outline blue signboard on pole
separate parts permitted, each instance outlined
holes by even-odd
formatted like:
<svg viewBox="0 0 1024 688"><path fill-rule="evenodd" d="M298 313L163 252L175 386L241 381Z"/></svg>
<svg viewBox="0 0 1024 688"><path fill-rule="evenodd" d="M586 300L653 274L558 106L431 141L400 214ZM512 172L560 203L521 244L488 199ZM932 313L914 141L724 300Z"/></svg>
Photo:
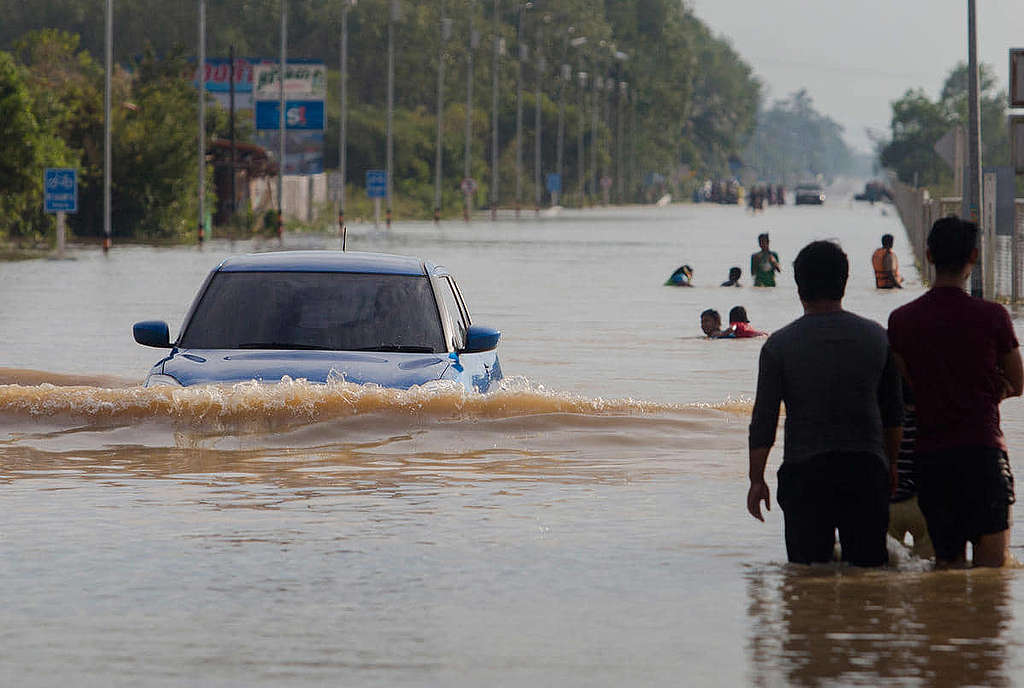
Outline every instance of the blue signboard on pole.
<svg viewBox="0 0 1024 688"><path fill-rule="evenodd" d="M367 194L369 198L385 198L387 193L386 185L387 187L386 172L383 170L368 170L366 173L366 184Z"/></svg>
<svg viewBox="0 0 1024 688"><path fill-rule="evenodd" d="M556 173L549 173L546 178L546 188L549 193L561 193L561 175Z"/></svg>
<svg viewBox="0 0 1024 688"><path fill-rule="evenodd" d="M77 170L72 168L46 168L44 172L44 212L49 213L76 213L78 204L77 183Z"/></svg>
<svg viewBox="0 0 1024 688"><path fill-rule="evenodd" d="M285 108L285 125L287 130L323 130L325 126L324 100L306 100L304 101L286 101ZM256 130L279 130L279 101L256 101Z"/></svg>

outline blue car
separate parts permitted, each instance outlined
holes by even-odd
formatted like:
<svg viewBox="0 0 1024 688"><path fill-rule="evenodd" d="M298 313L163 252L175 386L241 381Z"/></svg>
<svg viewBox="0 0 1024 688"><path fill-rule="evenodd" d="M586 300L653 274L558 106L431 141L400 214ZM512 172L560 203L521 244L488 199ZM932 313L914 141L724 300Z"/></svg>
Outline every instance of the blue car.
<svg viewBox="0 0 1024 688"><path fill-rule="evenodd" d="M469 390L486 392L502 375L496 349L501 332L474 324L453 276L446 269L409 256L335 251L299 251L254 254L228 258L211 272L196 297L176 341L170 342L168 325L161 321L138 322L133 329L135 340L142 345L170 349L169 354L152 367L145 386L223 384L247 381L276 382L286 376L320 383L335 380L403 389L437 380L454 380Z"/></svg>

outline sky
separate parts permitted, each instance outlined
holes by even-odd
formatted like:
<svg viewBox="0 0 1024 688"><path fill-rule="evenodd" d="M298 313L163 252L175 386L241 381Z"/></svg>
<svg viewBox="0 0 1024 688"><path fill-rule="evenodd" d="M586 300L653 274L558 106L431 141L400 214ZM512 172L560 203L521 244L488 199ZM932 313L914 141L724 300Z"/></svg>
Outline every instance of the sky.
<svg viewBox="0 0 1024 688"><path fill-rule="evenodd" d="M967 0L684 0L715 33L727 39L763 82L769 102L805 86L817 109L844 126L847 143L856 150L868 152L872 147L866 131L867 127L888 136L891 113L890 103L911 88L924 88L932 98L936 98L949 71L960 61L967 61ZM979 60L993 66L1000 88L1008 89L1008 50L1012 47L1024 48L1024 0L977 0Z"/></svg>

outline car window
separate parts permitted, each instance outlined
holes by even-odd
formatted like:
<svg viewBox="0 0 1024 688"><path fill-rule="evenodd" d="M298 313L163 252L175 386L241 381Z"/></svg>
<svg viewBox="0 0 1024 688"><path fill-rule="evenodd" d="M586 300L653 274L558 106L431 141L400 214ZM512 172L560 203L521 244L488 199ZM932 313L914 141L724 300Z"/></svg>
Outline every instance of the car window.
<svg viewBox="0 0 1024 688"><path fill-rule="evenodd" d="M272 272L220 272L215 275L193 314L180 343L183 348L372 350L440 353L446 351L438 311L429 280L426 276L337 273Z"/></svg>
<svg viewBox="0 0 1024 688"><path fill-rule="evenodd" d="M439 290L454 329L452 345L455 350L461 350L465 345L465 338L468 327L467 317L457 295L457 290L450 277L444 277L439 280Z"/></svg>

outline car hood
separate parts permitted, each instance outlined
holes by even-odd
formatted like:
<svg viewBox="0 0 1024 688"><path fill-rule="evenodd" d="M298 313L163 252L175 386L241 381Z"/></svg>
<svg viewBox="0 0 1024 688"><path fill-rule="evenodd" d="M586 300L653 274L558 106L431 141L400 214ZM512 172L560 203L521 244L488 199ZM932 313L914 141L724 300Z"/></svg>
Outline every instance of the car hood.
<svg viewBox="0 0 1024 688"><path fill-rule="evenodd" d="M447 355L441 354L277 350L193 350L176 349L162 363L162 373L175 377L182 385L217 384L251 381L276 382L287 376L293 379L305 379L311 382L326 383L329 377L359 384L372 383L391 388L407 388L442 378L451 362Z"/></svg>

